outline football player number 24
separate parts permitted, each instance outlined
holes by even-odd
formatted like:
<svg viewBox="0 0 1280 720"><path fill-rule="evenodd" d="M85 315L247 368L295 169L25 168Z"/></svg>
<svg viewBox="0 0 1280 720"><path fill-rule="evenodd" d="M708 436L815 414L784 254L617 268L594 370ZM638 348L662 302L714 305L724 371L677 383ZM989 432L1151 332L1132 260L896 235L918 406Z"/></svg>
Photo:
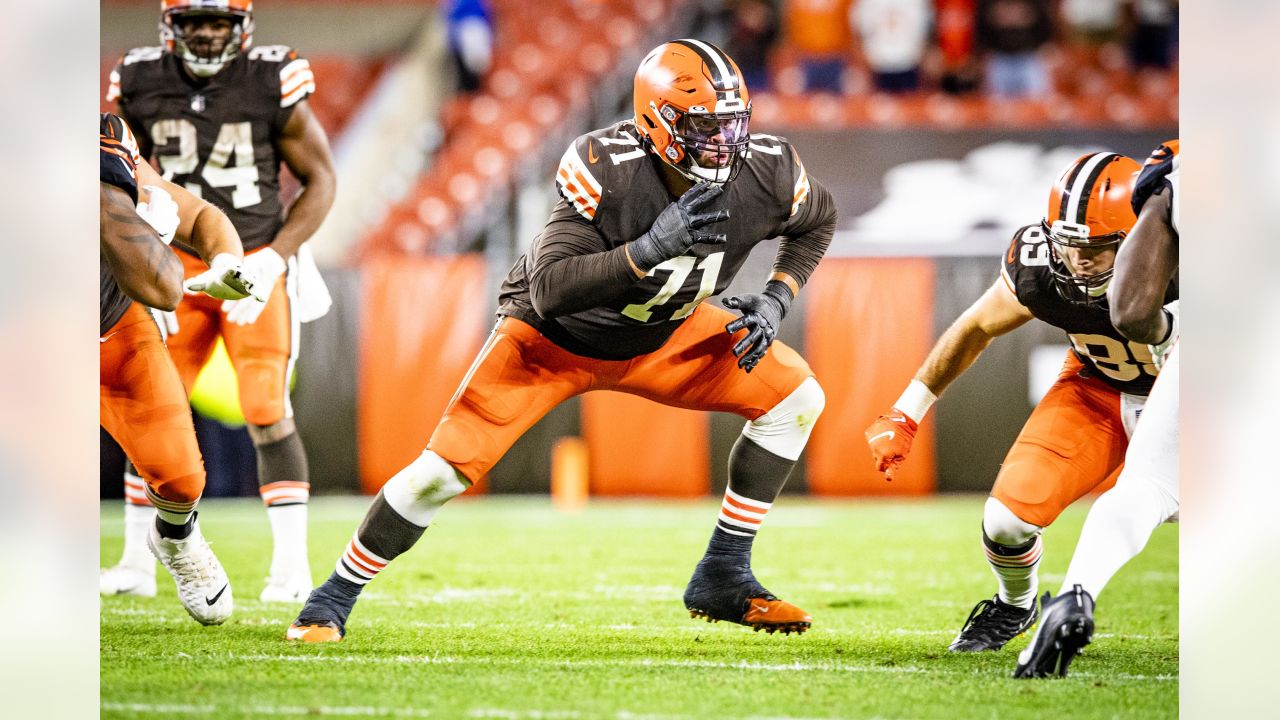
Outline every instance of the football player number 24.
<svg viewBox="0 0 1280 720"><path fill-rule="evenodd" d="M251 123L245 122L223 123L199 176L212 188L233 187L231 199L234 208L248 207L262 202L258 184L259 173L255 162ZM160 154L158 158L164 178L171 181L174 176L194 173L199 164L197 153L197 130L190 121L183 119L165 119L152 124L151 137L158 148L177 140L178 154ZM185 187L198 197L202 195L200 184L188 182Z"/></svg>
<svg viewBox="0 0 1280 720"><path fill-rule="evenodd" d="M695 268L703 272L697 295L673 314L670 320L678 320L689 316L703 300L713 294L724 256L724 252L715 252L698 262L698 257L681 256L667 260L651 269L647 275L653 276L659 271L666 271L670 273L657 294L645 303L626 305L621 314L641 322L647 322L653 314L653 308L665 304L679 291Z"/></svg>

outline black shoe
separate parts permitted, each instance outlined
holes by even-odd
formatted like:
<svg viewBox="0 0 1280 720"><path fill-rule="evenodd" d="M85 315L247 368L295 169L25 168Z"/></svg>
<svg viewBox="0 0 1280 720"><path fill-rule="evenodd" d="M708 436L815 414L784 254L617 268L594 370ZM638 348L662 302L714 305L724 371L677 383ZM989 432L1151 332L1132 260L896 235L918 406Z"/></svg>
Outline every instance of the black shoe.
<svg viewBox="0 0 1280 720"><path fill-rule="evenodd" d="M345 635L345 624L358 596L345 593L339 588L331 587L331 582L327 581L312 591L298 617L289 628L286 634L286 639L312 643L321 642L340 642Z"/></svg>
<svg viewBox="0 0 1280 720"><path fill-rule="evenodd" d="M684 602L692 618L704 618L710 622L723 620L749 626L758 631L762 629L771 634L780 630L785 634L805 632L811 626L812 618L807 612L774 596L756 580L750 568L748 556L705 555L699 563L684 593Z"/></svg>
<svg viewBox="0 0 1280 720"><path fill-rule="evenodd" d="M1090 643L1094 628L1094 599L1079 585L1074 585L1072 590L1052 599L1047 592L1042 602L1044 611L1043 620L1029 646L1020 654L1013 678L1038 678L1056 674L1065 678L1070 662Z"/></svg>
<svg viewBox="0 0 1280 720"><path fill-rule="evenodd" d="M1003 602L997 596L981 601L974 607L957 637L950 645L948 649L953 652L978 652L987 650L998 651L1008 642L1024 632L1034 624L1038 616L1038 609L1034 599L1031 608L1025 609Z"/></svg>

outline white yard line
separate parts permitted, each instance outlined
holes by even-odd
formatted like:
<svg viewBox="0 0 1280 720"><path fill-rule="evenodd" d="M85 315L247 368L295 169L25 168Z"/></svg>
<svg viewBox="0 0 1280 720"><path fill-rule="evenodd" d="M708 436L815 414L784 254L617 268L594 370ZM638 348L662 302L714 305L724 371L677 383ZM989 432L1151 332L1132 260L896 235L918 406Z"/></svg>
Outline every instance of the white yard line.
<svg viewBox="0 0 1280 720"><path fill-rule="evenodd" d="M178 714L195 715L225 715L231 713L249 714L260 716L408 717L417 718L435 717L428 709L364 706L224 705L217 706L105 702L100 708L105 711L129 712L135 714L166 715ZM698 716L679 714L660 714L617 710L612 716L568 710L513 710L498 708L475 708L466 712L466 717L481 720L574 720L587 717L611 717L617 720L699 720ZM748 716L742 720L842 720L829 717L819 718L788 716Z"/></svg>
<svg viewBox="0 0 1280 720"><path fill-rule="evenodd" d="M229 660L235 662L335 663L362 665L457 665L502 666L568 669L618 667L629 668L691 668L778 672L829 672L842 673L960 675L970 676L985 674L969 670L954 670L909 665L893 666L855 665L840 663L808 663L799 661L788 663L765 663L749 661L726 662L714 661L639 659L623 660L549 660L522 658L431 656L401 656L375 657L329 654L301 655L241 654L228 652L223 654L182 657L178 659L200 662ZM1096 677L1101 679L1164 682L1177 682L1177 675L1156 675L1075 673L1081 677Z"/></svg>

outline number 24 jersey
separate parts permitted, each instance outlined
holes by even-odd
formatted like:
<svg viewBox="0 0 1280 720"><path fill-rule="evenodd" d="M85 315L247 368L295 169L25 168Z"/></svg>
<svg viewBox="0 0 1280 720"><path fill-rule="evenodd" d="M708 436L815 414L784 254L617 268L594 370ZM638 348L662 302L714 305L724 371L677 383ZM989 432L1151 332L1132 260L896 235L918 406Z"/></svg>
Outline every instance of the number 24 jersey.
<svg viewBox="0 0 1280 720"><path fill-rule="evenodd" d="M215 205L232 220L247 251L270 243L283 223L283 211L279 198L279 167L282 158L277 143L296 105L315 91L315 80L308 61L287 46L253 46L211 78L197 80L186 73L179 58L160 47L136 48L127 53L112 73L107 99L117 101L120 115L136 130L143 156L157 160L162 175Z"/></svg>

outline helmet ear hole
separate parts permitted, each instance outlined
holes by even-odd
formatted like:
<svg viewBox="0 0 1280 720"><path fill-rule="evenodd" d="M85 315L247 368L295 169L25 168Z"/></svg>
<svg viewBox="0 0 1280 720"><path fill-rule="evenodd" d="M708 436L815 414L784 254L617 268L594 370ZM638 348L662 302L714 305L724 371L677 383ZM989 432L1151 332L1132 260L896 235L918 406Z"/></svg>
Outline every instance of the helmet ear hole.
<svg viewBox="0 0 1280 720"><path fill-rule="evenodd" d="M650 117L648 115L644 115L643 118L647 124L651 129L656 129L657 127Z"/></svg>

